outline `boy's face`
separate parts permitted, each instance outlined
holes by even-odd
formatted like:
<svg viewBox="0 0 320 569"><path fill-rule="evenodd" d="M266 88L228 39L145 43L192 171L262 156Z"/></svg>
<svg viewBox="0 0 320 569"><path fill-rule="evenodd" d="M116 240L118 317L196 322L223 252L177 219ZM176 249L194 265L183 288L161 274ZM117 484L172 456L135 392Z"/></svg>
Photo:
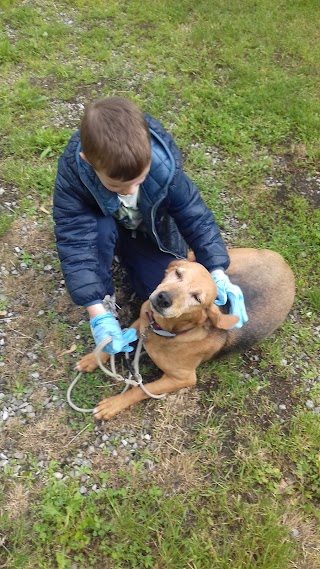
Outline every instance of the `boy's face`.
<svg viewBox="0 0 320 569"><path fill-rule="evenodd" d="M134 179L129 181L121 181L110 178L105 174L101 172L95 171L98 177L102 183L109 191L114 192L118 194L125 195L133 195L137 190L139 186L145 179L150 169L150 163L144 170L141 175Z"/></svg>
<svg viewBox="0 0 320 569"><path fill-rule="evenodd" d="M102 184L110 191L118 194L125 195L133 195L137 190L139 186L145 179L150 169L150 162L147 167L143 171L140 176L132 180L124 182L110 178L103 172L95 171ZM82 159L87 160L84 154L80 151L80 155Z"/></svg>

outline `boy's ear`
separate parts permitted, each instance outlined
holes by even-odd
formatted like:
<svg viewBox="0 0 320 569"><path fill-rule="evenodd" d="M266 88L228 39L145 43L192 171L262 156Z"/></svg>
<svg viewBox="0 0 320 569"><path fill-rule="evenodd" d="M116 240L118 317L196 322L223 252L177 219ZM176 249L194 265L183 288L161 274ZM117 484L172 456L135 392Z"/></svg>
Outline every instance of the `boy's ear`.
<svg viewBox="0 0 320 569"><path fill-rule="evenodd" d="M207 316L210 320L213 326L220 329L227 330L232 329L240 319L239 317L234 315L226 314L221 313L217 306L213 303L207 311Z"/></svg>
<svg viewBox="0 0 320 569"><path fill-rule="evenodd" d="M82 152L79 153L79 154L82 159L87 162L88 162L88 161L84 153Z"/></svg>

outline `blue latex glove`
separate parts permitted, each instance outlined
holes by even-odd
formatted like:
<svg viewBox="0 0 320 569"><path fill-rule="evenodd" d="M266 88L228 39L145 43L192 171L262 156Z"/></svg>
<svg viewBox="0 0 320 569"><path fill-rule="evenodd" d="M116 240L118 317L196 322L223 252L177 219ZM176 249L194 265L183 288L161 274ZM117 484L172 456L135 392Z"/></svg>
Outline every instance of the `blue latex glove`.
<svg viewBox="0 0 320 569"><path fill-rule="evenodd" d="M239 317L240 319L238 323L233 327L241 328L248 320L243 294L239 286L232 284L229 278L223 270L218 269L218 270L212 272L211 274L217 286L217 298L214 303L219 306L227 304L226 303L228 299L230 303L230 313Z"/></svg>
<svg viewBox="0 0 320 569"><path fill-rule="evenodd" d="M103 348L103 351L111 354L115 354L121 352L129 352L134 351L132 347L127 344L136 340L137 340L136 329L127 329L124 333L121 329L119 324L114 316L109 312L100 314L90 320L91 329L96 346L103 340L109 336L112 336L112 341Z"/></svg>

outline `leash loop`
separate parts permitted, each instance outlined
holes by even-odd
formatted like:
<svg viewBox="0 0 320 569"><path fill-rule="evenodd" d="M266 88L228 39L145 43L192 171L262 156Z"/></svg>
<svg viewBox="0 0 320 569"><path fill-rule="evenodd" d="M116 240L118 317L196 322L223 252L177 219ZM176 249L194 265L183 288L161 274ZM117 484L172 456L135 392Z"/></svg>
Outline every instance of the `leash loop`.
<svg viewBox="0 0 320 569"><path fill-rule="evenodd" d="M124 381L126 385L121 393L125 393L129 388L131 386L140 387L149 398L160 399L164 398L166 394L157 395L151 394L145 386L144 386L142 377L139 371L139 359L140 359L143 342L142 338L139 339L133 362L131 363L127 351L125 354L125 360L129 373L128 377L124 377L116 372L115 363L115 354L110 354L110 365L111 371L102 363L100 355L106 345L112 341L112 337L109 336L100 342L96 347L93 353L94 353L97 363L100 368L106 375L119 382ZM66 395L69 406L76 411L83 413L91 413L94 411L95 407L91 409L85 408L81 408L75 405L71 399L71 395L74 388L83 374L83 372L79 372L68 388Z"/></svg>

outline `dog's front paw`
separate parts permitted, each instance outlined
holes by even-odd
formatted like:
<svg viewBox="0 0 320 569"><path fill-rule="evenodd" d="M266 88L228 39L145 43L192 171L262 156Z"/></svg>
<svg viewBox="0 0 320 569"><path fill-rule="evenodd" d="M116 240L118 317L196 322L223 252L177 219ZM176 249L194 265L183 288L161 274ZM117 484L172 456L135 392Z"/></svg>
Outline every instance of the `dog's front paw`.
<svg viewBox="0 0 320 569"><path fill-rule="evenodd" d="M124 399L121 394L112 396L101 401L98 405L93 411L95 419L102 420L109 420L127 407L124 403Z"/></svg>
<svg viewBox="0 0 320 569"><path fill-rule="evenodd" d="M75 368L77 371L82 372L91 372L95 370L98 366L96 358L94 353L92 351L92 353L85 355L81 360L76 363ZM100 358L103 364L104 364L108 361L109 357L109 355L103 352L100 354Z"/></svg>

